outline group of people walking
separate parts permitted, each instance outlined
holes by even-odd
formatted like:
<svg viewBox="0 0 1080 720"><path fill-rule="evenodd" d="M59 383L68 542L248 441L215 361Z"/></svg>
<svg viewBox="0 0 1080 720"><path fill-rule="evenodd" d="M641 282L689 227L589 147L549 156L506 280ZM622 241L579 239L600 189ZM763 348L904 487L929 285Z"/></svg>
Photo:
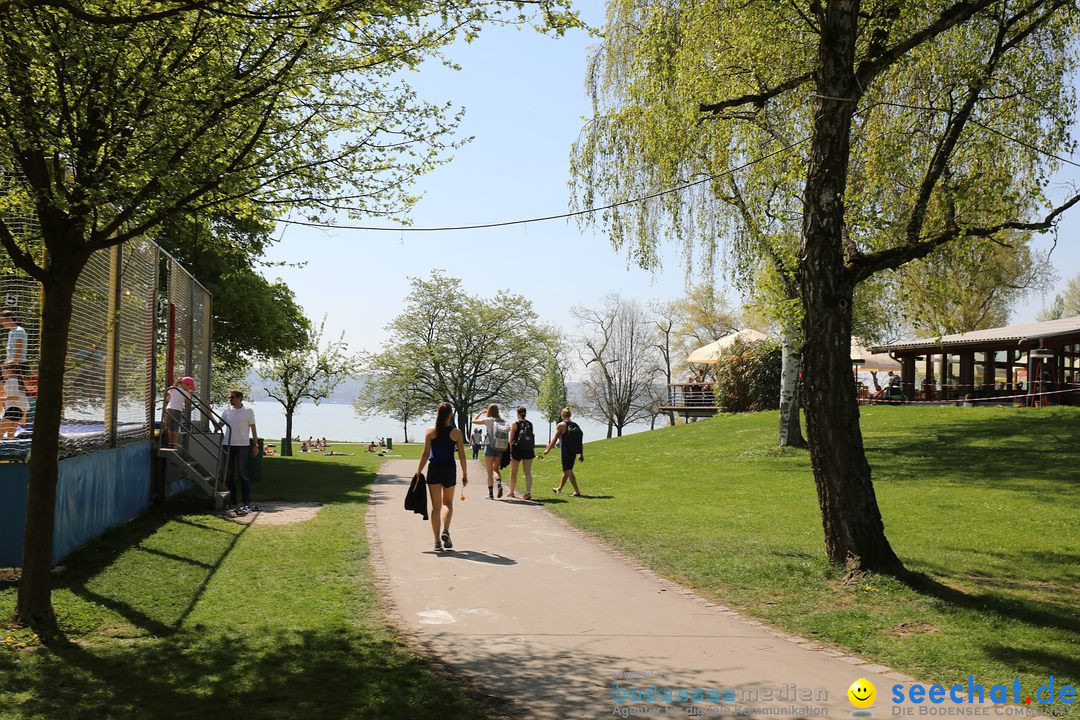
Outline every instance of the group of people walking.
<svg viewBox="0 0 1080 720"><path fill-rule="evenodd" d="M504 492L500 469L510 466L510 485L508 499L517 499L517 482L519 466L525 473L525 492L520 499L532 501L532 464L536 456L535 437L532 422L526 419L527 411L523 406L517 408L517 419L510 424L503 419L498 404L492 404L473 418L474 429L471 440L474 459L478 459L480 444L484 444L484 465L489 499L503 498ZM453 514L454 489L457 483L455 454L460 465L463 489L469 483L464 434L454 425L452 405L445 402L438 405L435 425L425 431L425 442L417 470L418 477L428 468L426 480L431 502L431 520L435 551L454 548L449 530ZM573 469L576 461L584 462L582 430L572 419L570 408L563 408L555 434L544 450L546 456L557 443L561 448L563 474L559 485L551 490L558 495L568 480L574 488L573 496L582 496ZM482 442L484 435L480 426L486 430L486 443Z"/></svg>

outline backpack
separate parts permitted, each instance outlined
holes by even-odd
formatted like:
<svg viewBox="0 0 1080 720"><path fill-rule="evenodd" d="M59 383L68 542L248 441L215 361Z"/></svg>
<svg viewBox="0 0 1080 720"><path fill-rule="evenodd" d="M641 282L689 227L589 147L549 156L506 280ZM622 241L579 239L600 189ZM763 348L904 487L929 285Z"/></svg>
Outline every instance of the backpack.
<svg viewBox="0 0 1080 720"><path fill-rule="evenodd" d="M535 442L532 423L527 420L517 420L517 432L515 436L515 449L521 451L535 446Z"/></svg>
<svg viewBox="0 0 1080 720"><path fill-rule="evenodd" d="M581 453L583 445L583 433L579 425L575 422L571 420L566 420L566 429L563 434L562 439L562 448L569 454L577 454Z"/></svg>
<svg viewBox="0 0 1080 720"><path fill-rule="evenodd" d="M509 435L510 425L500 418L492 418L492 430L489 436L489 444L491 448L497 451L504 451L508 449L509 445Z"/></svg>

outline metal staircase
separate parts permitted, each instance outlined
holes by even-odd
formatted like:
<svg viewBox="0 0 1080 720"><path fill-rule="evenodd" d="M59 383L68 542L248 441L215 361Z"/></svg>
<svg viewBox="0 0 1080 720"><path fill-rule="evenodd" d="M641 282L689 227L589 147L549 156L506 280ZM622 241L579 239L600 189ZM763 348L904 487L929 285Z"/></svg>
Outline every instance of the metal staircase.
<svg viewBox="0 0 1080 720"><path fill-rule="evenodd" d="M225 420L198 396L190 396L190 411L182 413L180 420L180 447L170 447L167 430L171 421L165 410L165 403L162 403L161 426L157 456L162 458L183 477L189 479L214 500L215 509L222 509L230 496L226 486L228 458L226 449L223 445L220 430L225 424ZM201 417L199 422L193 421L191 410L198 410ZM182 391L177 386L171 386L169 391Z"/></svg>

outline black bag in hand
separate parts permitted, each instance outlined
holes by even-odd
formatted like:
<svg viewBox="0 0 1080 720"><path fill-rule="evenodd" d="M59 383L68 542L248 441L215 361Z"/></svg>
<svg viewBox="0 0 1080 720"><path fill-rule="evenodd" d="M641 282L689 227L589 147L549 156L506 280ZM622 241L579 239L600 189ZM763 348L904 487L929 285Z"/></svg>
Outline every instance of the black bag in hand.
<svg viewBox="0 0 1080 720"><path fill-rule="evenodd" d="M424 520L429 520L427 508L427 492L424 475L419 473L414 475L404 501L404 508L422 515Z"/></svg>

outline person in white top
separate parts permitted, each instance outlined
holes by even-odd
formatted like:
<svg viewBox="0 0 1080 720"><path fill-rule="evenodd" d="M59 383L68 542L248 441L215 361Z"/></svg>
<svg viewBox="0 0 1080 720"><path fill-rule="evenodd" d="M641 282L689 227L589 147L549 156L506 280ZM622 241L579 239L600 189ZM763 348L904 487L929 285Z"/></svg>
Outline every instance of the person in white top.
<svg viewBox="0 0 1080 720"><path fill-rule="evenodd" d="M253 408L243 406L243 393L238 389L230 389L229 394L230 406L222 412L222 418L227 426L225 442L228 449L228 473L227 482L230 493L230 504L226 512L233 517L242 516L261 509L251 503L250 480L248 469L249 457L258 457L257 433ZM237 477L240 485L238 494Z"/></svg>
<svg viewBox="0 0 1080 720"><path fill-rule="evenodd" d="M26 396L18 362L14 360L9 360L3 363L4 391L4 408L2 420L0 420L0 437L14 438L20 424L24 421L29 410L29 404Z"/></svg>
<svg viewBox="0 0 1080 720"><path fill-rule="evenodd" d="M191 398L196 390L196 382L190 375L180 379L174 387L168 389L166 399L166 426L167 440L170 447L179 448L179 442L182 419L189 415Z"/></svg>

